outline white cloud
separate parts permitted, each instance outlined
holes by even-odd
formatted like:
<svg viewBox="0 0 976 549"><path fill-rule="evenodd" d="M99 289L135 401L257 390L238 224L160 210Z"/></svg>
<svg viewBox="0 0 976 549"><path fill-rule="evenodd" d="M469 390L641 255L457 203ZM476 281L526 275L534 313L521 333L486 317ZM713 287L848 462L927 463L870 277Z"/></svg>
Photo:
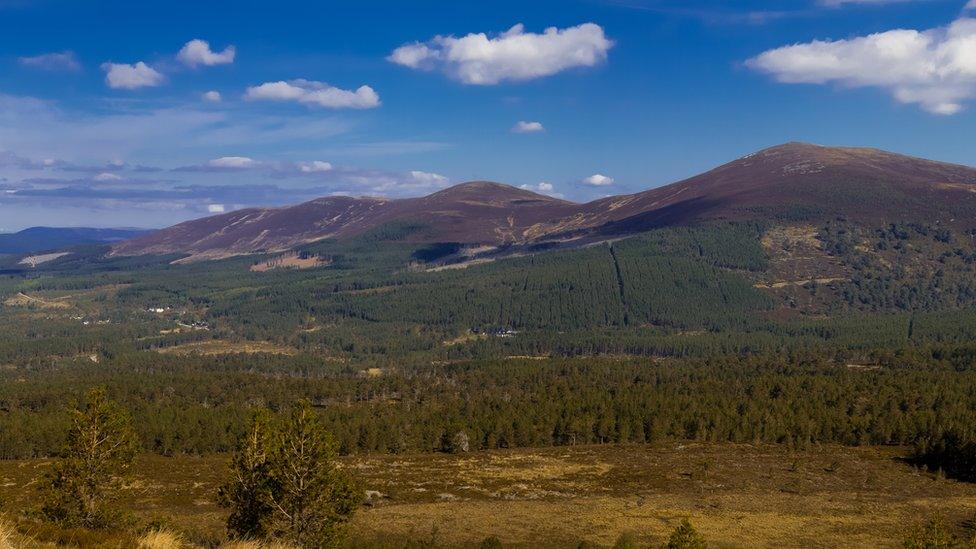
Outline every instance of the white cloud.
<svg viewBox="0 0 976 549"><path fill-rule="evenodd" d="M224 169L245 169L255 167L257 163L253 158L238 156L231 156L227 157L222 157L211 160L206 165L211 168Z"/></svg>
<svg viewBox="0 0 976 549"><path fill-rule="evenodd" d="M331 163L323 161L313 161L309 162L300 162L296 165L299 171L303 173L318 173L331 171L333 167Z"/></svg>
<svg viewBox="0 0 976 549"><path fill-rule="evenodd" d="M24 66L43 70L56 71L66 71L75 72L81 70L81 66L72 51L66 51L30 56L20 57L18 60L20 64Z"/></svg>
<svg viewBox="0 0 976 549"><path fill-rule="evenodd" d="M208 42L200 39L195 39L186 43L177 55L177 59L184 64L190 67L205 66L210 66L233 63L237 51L233 45L227 46L223 51L219 53L212 51Z"/></svg>
<svg viewBox="0 0 976 549"><path fill-rule="evenodd" d="M119 181L123 178L113 173L104 172L100 173L93 178L94 181L101 182Z"/></svg>
<svg viewBox="0 0 976 549"><path fill-rule="evenodd" d="M414 182L427 185L438 186L446 185L449 181L448 177L435 173L414 170L409 173Z"/></svg>
<svg viewBox="0 0 976 549"><path fill-rule="evenodd" d="M213 102L220 102L222 99L220 92L213 90L206 92L202 94L202 99L206 101Z"/></svg>
<svg viewBox="0 0 976 549"><path fill-rule="evenodd" d="M772 75L780 82L818 84L834 83L848 87L875 87L885 89L899 102L919 105L928 112L944 115L954 114L962 110L965 101L976 97L976 19L963 17L946 27L927 30L899 29L845 40L812 42L787 46L767 51L747 61L747 66Z"/></svg>
<svg viewBox="0 0 976 549"><path fill-rule="evenodd" d="M972 10L976 10L976 0L970 0L964 7L964 11Z"/></svg>
<svg viewBox="0 0 976 549"><path fill-rule="evenodd" d="M555 192L555 186L548 182L541 182L535 185L527 185L529 184L521 185L519 188L558 198L563 198L562 194Z"/></svg>
<svg viewBox="0 0 976 549"><path fill-rule="evenodd" d="M544 127L542 123L534 121L518 121L513 127L511 131L514 133L535 133L544 131Z"/></svg>
<svg viewBox="0 0 976 549"><path fill-rule="evenodd" d="M109 87L115 89L135 89L145 87L153 87L161 85L166 79L163 75L151 67L140 61L134 64L121 64L106 62L101 65L102 70L106 72L106 82Z"/></svg>
<svg viewBox="0 0 976 549"><path fill-rule="evenodd" d="M473 33L459 38L452 36L437 36L425 43L405 44L395 49L387 59L391 62L415 69L441 71L465 84L492 85L506 80L523 81L552 75L574 67L591 67L604 61L613 42L606 38L602 27L593 23L586 23L564 29L548 28L541 34L524 32L523 24L517 24L501 35L491 38L486 33Z"/></svg>
<svg viewBox="0 0 976 549"><path fill-rule="evenodd" d="M601 174L594 174L582 180L584 184L592 186L608 186L614 184L614 178Z"/></svg>
<svg viewBox="0 0 976 549"><path fill-rule="evenodd" d="M210 213L215 214L225 213L226 209L225 204L209 204L207 207L207 211Z"/></svg>
<svg viewBox="0 0 976 549"><path fill-rule="evenodd" d="M371 87L364 85L353 91L340 89L321 82L299 79L288 81L269 82L248 88L245 97L252 100L293 101L304 104L338 109L343 108L366 109L380 106L379 96Z"/></svg>

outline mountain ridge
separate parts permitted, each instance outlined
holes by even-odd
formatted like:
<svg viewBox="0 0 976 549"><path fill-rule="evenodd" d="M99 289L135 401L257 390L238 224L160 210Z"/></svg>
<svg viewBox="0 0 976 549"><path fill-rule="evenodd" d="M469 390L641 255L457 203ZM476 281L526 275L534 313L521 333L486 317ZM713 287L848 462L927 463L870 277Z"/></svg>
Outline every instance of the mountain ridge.
<svg viewBox="0 0 976 549"><path fill-rule="evenodd" d="M39 252L86 244L101 244L112 243L148 234L153 231L148 230L128 228L51 227L38 226L25 229L17 232L0 234L0 254L22 254Z"/></svg>
<svg viewBox="0 0 976 549"><path fill-rule="evenodd" d="M476 181L459 184L425 196L404 199L324 197L286 208L253 208L191 221L113 246L112 255L180 253L209 258L286 249L323 239L353 237L391 222L410 221L424 224L426 229L408 237L413 240L502 246L601 238L644 231L656 227L714 220L761 219L827 219L840 216L875 224L899 220L915 220L959 226L976 223L976 168L918 158L866 147L829 147L792 141L752 153L695 176L667 185L631 194L608 197L584 203L575 203L496 182Z"/></svg>

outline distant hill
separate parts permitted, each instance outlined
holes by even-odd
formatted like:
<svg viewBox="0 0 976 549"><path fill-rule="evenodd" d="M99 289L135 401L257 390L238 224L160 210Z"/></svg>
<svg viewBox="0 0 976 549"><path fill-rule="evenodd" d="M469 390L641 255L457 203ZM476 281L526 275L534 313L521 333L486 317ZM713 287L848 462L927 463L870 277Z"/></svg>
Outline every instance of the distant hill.
<svg viewBox="0 0 976 549"><path fill-rule="evenodd" d="M641 232L652 228L715 220L825 221L839 216L870 224L907 220L951 226L965 230L976 228L976 169L865 148L838 148L790 142L754 153L692 178L652 190L577 204L497 183L481 182L465 183L425 197L395 200L372 198L328 197L287 208L249 209L188 222L115 245L113 255L183 253L205 258L285 249L327 238L341 239L356 236L394 222L411 224L416 228L403 238L415 242L453 242L491 246L597 240Z"/></svg>
<svg viewBox="0 0 976 549"><path fill-rule="evenodd" d="M33 227L16 233L0 234L0 254L25 254L60 249L68 247L86 244L113 243L146 235L152 231L132 229L61 228L39 227Z"/></svg>

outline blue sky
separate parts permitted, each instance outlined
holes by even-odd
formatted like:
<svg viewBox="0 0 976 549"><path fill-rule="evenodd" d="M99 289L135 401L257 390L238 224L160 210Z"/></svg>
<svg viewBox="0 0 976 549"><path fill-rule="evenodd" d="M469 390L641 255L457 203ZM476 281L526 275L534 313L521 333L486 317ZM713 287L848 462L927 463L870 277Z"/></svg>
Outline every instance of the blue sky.
<svg viewBox="0 0 976 549"><path fill-rule="evenodd" d="M672 182L767 146L794 140L825 144L870 146L970 165L976 164L976 22L962 0L805 0L785 1L628 0L537 2L205 2L0 0L0 219L0 230L15 230L33 225L154 227L246 206L288 204L327 194L415 196L468 180L495 180L578 201L637 191Z"/></svg>

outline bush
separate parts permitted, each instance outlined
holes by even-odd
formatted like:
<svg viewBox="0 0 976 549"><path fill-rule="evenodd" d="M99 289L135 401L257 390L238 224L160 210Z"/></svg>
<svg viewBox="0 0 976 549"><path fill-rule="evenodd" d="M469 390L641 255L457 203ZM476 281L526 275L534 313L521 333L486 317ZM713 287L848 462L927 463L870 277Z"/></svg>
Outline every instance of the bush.
<svg viewBox="0 0 976 549"><path fill-rule="evenodd" d="M622 533L617 539L613 547L615 549L638 549L639 545L637 538L633 533Z"/></svg>
<svg viewBox="0 0 976 549"><path fill-rule="evenodd" d="M667 543L662 546L665 549L704 549L707 545L704 538L692 525L688 519L683 519L681 523L672 533Z"/></svg>
<svg viewBox="0 0 976 549"><path fill-rule="evenodd" d="M904 549L934 549L951 548L956 546L957 540L948 523L943 518L934 518L923 524L919 524L908 533L903 543Z"/></svg>

